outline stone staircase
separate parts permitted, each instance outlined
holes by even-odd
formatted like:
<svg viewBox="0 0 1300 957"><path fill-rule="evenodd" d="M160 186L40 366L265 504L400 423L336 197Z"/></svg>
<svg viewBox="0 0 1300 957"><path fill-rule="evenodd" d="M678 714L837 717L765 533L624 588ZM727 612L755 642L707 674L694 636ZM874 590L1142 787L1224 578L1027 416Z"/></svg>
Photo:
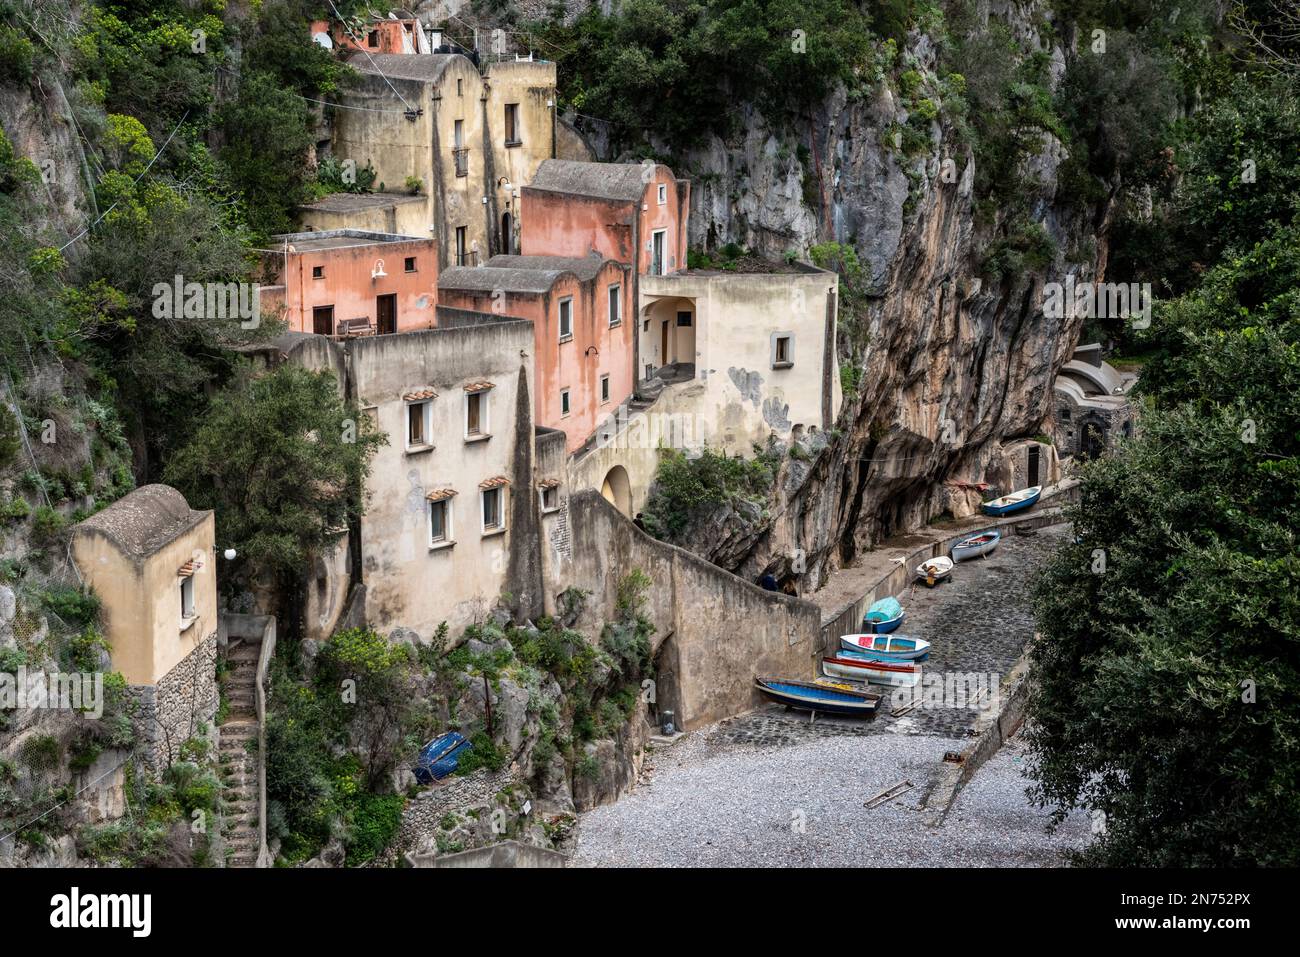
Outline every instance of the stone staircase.
<svg viewBox="0 0 1300 957"><path fill-rule="evenodd" d="M223 783L223 797L225 824L224 834L228 867L256 867L260 845L259 829L258 748L259 728L256 707L256 674L262 642L252 639L233 639L227 651L228 672L224 688L229 711L220 727L219 758Z"/></svg>

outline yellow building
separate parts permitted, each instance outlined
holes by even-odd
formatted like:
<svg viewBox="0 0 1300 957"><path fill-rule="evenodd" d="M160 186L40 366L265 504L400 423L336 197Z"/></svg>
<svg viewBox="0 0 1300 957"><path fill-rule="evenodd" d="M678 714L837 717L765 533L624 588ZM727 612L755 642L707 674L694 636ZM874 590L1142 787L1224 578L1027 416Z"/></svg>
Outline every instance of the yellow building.
<svg viewBox="0 0 1300 957"><path fill-rule="evenodd" d="M344 202L328 209L316 203L303 213L304 224L361 228L381 217L413 235L432 235L437 241L441 266L476 265L498 253L518 253L518 190L530 181L542 161L556 156L556 64L538 60L506 60L484 64L483 73L463 54L435 54L380 54L354 56L348 61L363 77L357 85L340 93L333 120L332 153L340 163L376 170L375 189L388 196L405 192L423 197L421 206L379 199L368 204ZM418 212L423 212L424 228L417 232L411 228Z"/></svg>

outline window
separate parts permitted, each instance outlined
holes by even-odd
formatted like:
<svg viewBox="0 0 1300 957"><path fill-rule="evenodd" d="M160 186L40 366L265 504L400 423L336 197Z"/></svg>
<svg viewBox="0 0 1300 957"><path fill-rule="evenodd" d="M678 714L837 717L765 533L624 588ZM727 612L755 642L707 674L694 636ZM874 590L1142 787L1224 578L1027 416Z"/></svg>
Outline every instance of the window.
<svg viewBox="0 0 1300 957"><path fill-rule="evenodd" d="M431 421L432 405L431 401L410 402L407 406L407 440L406 444L408 449L423 448L432 446L432 425Z"/></svg>
<svg viewBox="0 0 1300 957"><path fill-rule="evenodd" d="M456 177L466 177L468 173L468 149L464 144L464 121L457 118L454 122L453 151L455 173Z"/></svg>
<svg viewBox="0 0 1300 957"><path fill-rule="evenodd" d="M369 32L367 39L367 45L371 48L379 48L379 33L376 29Z"/></svg>
<svg viewBox="0 0 1300 957"><path fill-rule="evenodd" d="M559 305L559 338L561 342L571 339L573 335L572 322L572 297L567 297L560 300Z"/></svg>
<svg viewBox="0 0 1300 957"><path fill-rule="evenodd" d="M312 267L312 279L319 279L324 278L324 267L319 265Z"/></svg>
<svg viewBox="0 0 1300 957"><path fill-rule="evenodd" d="M772 335L772 365L773 369L788 368L793 365L794 345L794 338L792 334L784 333L778 333Z"/></svg>
<svg viewBox="0 0 1300 957"><path fill-rule="evenodd" d="M463 78L457 78L456 84L457 94L459 96L463 96Z"/></svg>
<svg viewBox="0 0 1300 957"><path fill-rule="evenodd" d="M457 266L463 266L476 265L471 261L472 257L467 246L467 226L458 226L455 235Z"/></svg>
<svg viewBox="0 0 1300 957"><path fill-rule="evenodd" d="M652 233L651 248L652 256L651 275L665 275L666 230L657 230Z"/></svg>
<svg viewBox="0 0 1300 957"><path fill-rule="evenodd" d="M485 534L492 532L504 530L505 526L504 521L503 491L501 487L481 490L482 518L482 529Z"/></svg>
<svg viewBox="0 0 1300 957"><path fill-rule="evenodd" d="M488 428L488 393L486 389L466 392L466 407L465 428L466 438L486 437L489 433Z"/></svg>
<svg viewBox="0 0 1300 957"><path fill-rule="evenodd" d="M441 500L429 502L429 521L430 545L450 544L452 534L452 514L449 497Z"/></svg>
<svg viewBox="0 0 1300 957"><path fill-rule="evenodd" d="M184 622L196 618L194 592L194 579L193 574L182 578L180 585L181 617Z"/></svg>
<svg viewBox="0 0 1300 957"><path fill-rule="evenodd" d="M608 287L608 309L609 325L611 328L621 324L622 319L621 312L621 284L613 284Z"/></svg>
<svg viewBox="0 0 1300 957"><path fill-rule="evenodd" d="M417 271L417 261L416 257L406 257L404 261L404 268L406 273L413 273Z"/></svg>
<svg viewBox="0 0 1300 957"><path fill-rule="evenodd" d="M610 402L610 376L607 374L600 377L600 400L602 404Z"/></svg>
<svg viewBox="0 0 1300 957"><path fill-rule="evenodd" d="M1061 411L1061 422L1071 422L1071 413L1069 409L1062 408Z"/></svg>
<svg viewBox="0 0 1300 957"><path fill-rule="evenodd" d="M521 145L520 132L518 121L518 104L506 104L504 108L505 116L505 145L512 146Z"/></svg>
<svg viewBox="0 0 1300 957"><path fill-rule="evenodd" d="M561 417L567 417L571 413L570 396L570 390L566 388L561 390L560 397L560 401Z"/></svg>
<svg viewBox="0 0 1300 957"><path fill-rule="evenodd" d="M667 205L667 188L665 184L659 184L657 191L657 201L658 205Z"/></svg>
<svg viewBox="0 0 1300 957"><path fill-rule="evenodd" d="M540 492L541 508L543 512L548 512L557 510L559 506L558 499L558 486L550 485L542 488Z"/></svg>
<svg viewBox="0 0 1300 957"><path fill-rule="evenodd" d="M693 316L691 312L687 311L678 311L676 314L676 327L690 328L693 323Z"/></svg>
<svg viewBox="0 0 1300 957"><path fill-rule="evenodd" d="M334 334L334 305L313 307L312 313L313 317L313 332L318 335L330 336Z"/></svg>

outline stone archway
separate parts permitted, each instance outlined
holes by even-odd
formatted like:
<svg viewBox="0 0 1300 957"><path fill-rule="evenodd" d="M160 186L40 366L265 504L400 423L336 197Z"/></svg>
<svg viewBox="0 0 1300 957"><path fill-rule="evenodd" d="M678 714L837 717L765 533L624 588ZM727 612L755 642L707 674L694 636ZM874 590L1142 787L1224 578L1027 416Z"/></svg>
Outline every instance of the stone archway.
<svg viewBox="0 0 1300 957"><path fill-rule="evenodd" d="M1105 453L1108 446L1108 423L1104 417L1096 414L1088 414L1081 420L1078 438L1078 451L1081 458L1088 459L1096 458Z"/></svg>
<svg viewBox="0 0 1300 957"><path fill-rule="evenodd" d="M630 483L628 474L623 466L617 464L607 472L602 483L601 492L602 496L619 510L624 516L631 518L632 501Z"/></svg>

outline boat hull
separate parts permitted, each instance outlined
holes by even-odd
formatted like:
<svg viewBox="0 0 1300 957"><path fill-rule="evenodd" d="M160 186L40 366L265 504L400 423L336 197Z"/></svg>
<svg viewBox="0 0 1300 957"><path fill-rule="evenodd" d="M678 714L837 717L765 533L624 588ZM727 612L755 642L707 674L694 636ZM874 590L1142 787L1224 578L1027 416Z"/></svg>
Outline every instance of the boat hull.
<svg viewBox="0 0 1300 957"><path fill-rule="evenodd" d="M952 560L945 557L928 560L915 568L916 579L928 585L933 586L949 578L952 574L953 564Z"/></svg>
<svg viewBox="0 0 1300 957"><path fill-rule="evenodd" d="M998 531L979 536L973 536L953 546L951 553L954 562L969 560L987 555L994 551L1000 542L1001 535Z"/></svg>
<svg viewBox="0 0 1300 957"><path fill-rule="evenodd" d="M926 640L903 635L854 634L841 636L841 647L848 651L867 655L876 660L889 661L910 661L928 658L931 646Z"/></svg>
<svg viewBox="0 0 1300 957"><path fill-rule="evenodd" d="M986 514L998 516L1009 514L1027 509L1037 503L1041 495L1041 487L1035 487L1030 490L1022 490L1007 496L984 503L982 507ZM1026 491L1031 492L1031 494L1019 499L1008 501Z"/></svg>
<svg viewBox="0 0 1300 957"><path fill-rule="evenodd" d="M842 653L838 655L824 657L822 663L823 673L828 677L849 679L894 687L910 687L916 685L921 676L921 666L911 662L893 662L874 659L864 655L858 656Z"/></svg>
<svg viewBox="0 0 1300 957"><path fill-rule="evenodd" d="M880 704L880 695L862 691L827 688L808 682L791 679L773 679L755 677L756 688L768 698L791 707L814 712L843 715L872 716Z"/></svg>

